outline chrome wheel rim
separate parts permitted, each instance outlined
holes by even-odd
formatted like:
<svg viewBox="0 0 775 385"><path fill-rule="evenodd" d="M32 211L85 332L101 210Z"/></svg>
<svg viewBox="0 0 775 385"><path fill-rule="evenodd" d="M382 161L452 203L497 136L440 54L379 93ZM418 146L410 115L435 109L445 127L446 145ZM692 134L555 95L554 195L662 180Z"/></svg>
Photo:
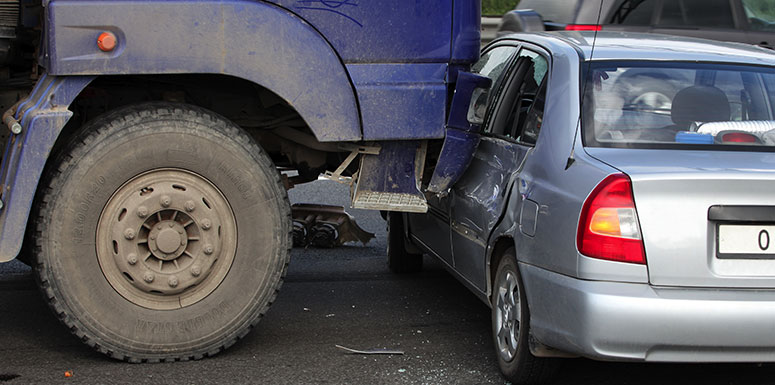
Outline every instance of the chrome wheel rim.
<svg viewBox="0 0 775 385"><path fill-rule="evenodd" d="M196 303L211 294L224 279L233 262L237 243L235 218L230 205L222 193L210 182L200 175L183 169L158 169L138 175L119 188L108 201L100 217L97 228L97 254L100 266L107 281L126 300L143 307L156 310L164 310L180 308Z"/></svg>
<svg viewBox="0 0 775 385"><path fill-rule="evenodd" d="M497 287L495 309L495 327L497 346L500 355L503 360L508 362L512 360L516 353L518 345L519 330L521 321L521 314L519 296L519 291L516 274L508 271L499 282Z"/></svg>

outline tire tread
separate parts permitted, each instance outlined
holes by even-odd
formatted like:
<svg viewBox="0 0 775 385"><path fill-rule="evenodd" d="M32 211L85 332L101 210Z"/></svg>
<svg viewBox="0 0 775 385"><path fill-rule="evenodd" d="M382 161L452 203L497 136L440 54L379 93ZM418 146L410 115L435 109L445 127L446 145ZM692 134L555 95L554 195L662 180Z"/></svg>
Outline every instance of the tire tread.
<svg viewBox="0 0 775 385"><path fill-rule="evenodd" d="M105 140L111 135L119 135L118 128L127 124L140 123L146 118L159 115L180 116L206 123L234 140L251 153L260 167L274 170L275 167L270 158L245 131L232 124L222 124L227 120L211 112L195 106L161 102L152 102L122 108L101 116L83 126L53 159L52 166L41 179L40 186L46 186L39 190L31 217L34 231L33 250L35 278L46 301L57 317L77 338L95 350L118 360L134 363L197 360L216 355L246 336L257 324L274 302L285 279L292 246L292 228L288 225L286 251L279 267L280 277L267 303L254 318L241 327L227 340L183 354L140 355L107 347L100 337L87 334L82 324L59 303L48 279L48 268L42 257L44 245L42 235L48 231L48 218L52 217L51 202L67 176L68 172L85 153L85 149L95 142ZM281 194L283 214L291 224L291 213L290 204L287 194ZM283 184L279 172L274 172L274 183L284 190Z"/></svg>

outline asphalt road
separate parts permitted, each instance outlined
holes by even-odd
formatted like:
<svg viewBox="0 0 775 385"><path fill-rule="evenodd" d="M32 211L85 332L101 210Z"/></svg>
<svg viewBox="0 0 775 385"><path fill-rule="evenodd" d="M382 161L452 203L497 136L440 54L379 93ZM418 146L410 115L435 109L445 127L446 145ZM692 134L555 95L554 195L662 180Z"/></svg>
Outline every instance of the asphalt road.
<svg viewBox="0 0 775 385"><path fill-rule="evenodd" d="M28 268L18 262L0 264L0 383L18 384L66 383L199 384L224 383L322 384L503 384L495 359L490 333L489 309L427 256L423 273L404 276L393 275L386 269L384 223L377 213L348 210L356 216L362 227L377 234L377 238L366 246L355 245L334 249L295 249L285 284L275 304L256 329L230 349L215 357L200 361L162 364L130 364L114 361L84 346L52 315L36 289ZM775 384L775 365L666 365L607 363L576 359L566 361L558 375L557 384L591 385L604 384L725 384ZM330 182L317 182L290 190L292 202L347 204L347 188ZM348 354L336 348L337 344L359 349L384 348L403 350L405 355L369 356ZM72 377L65 378L64 371L72 371Z"/></svg>

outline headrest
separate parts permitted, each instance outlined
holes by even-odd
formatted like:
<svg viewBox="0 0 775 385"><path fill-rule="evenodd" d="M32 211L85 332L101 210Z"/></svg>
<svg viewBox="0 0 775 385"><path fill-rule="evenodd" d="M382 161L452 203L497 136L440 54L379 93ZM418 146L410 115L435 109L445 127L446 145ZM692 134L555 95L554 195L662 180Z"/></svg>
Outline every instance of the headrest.
<svg viewBox="0 0 775 385"><path fill-rule="evenodd" d="M692 86L679 91L675 96L672 103L671 116L674 123L682 125L697 121L701 122L724 121L729 121L731 112L729 102L725 93L721 90L715 87L709 86Z"/></svg>

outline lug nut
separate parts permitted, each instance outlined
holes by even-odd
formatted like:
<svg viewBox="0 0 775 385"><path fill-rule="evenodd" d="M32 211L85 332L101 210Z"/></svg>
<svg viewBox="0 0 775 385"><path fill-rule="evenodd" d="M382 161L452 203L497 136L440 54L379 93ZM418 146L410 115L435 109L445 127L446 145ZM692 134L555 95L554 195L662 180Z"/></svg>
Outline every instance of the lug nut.
<svg viewBox="0 0 775 385"><path fill-rule="evenodd" d="M169 277L168 282L169 286L174 288L174 287L178 286L178 281L177 277L173 275Z"/></svg>
<svg viewBox="0 0 775 385"><path fill-rule="evenodd" d="M149 283L153 282L155 277L153 273L149 272L145 272L143 278L145 282Z"/></svg>
<svg viewBox="0 0 775 385"><path fill-rule="evenodd" d="M212 245L208 244L206 245L205 245L203 250L206 255L208 255L212 254L214 250Z"/></svg>
<svg viewBox="0 0 775 385"><path fill-rule="evenodd" d="M131 240L135 238L135 234L136 235L134 230L130 228L128 228L124 231L124 235L127 240Z"/></svg>
<svg viewBox="0 0 775 385"><path fill-rule="evenodd" d="M212 226L212 224L210 220L206 218L202 220L201 225L202 229L205 230L209 230Z"/></svg>
<svg viewBox="0 0 775 385"><path fill-rule="evenodd" d="M132 253L127 256L127 261L130 265L134 265L138 262L137 255L133 253Z"/></svg>
<svg viewBox="0 0 775 385"><path fill-rule="evenodd" d="M186 211L189 212L193 212L195 209L195 204L193 200L189 200L185 202L184 206Z"/></svg>
<svg viewBox="0 0 775 385"><path fill-rule="evenodd" d="M169 207L171 204L171 200L170 196L166 195L162 195L160 199L160 203L162 207Z"/></svg>
<svg viewBox="0 0 775 385"><path fill-rule="evenodd" d="M139 206L136 213L138 217L143 218L144 218L148 215L148 211L147 207L143 206Z"/></svg>
<svg viewBox="0 0 775 385"><path fill-rule="evenodd" d="M201 273L201 267L198 265L193 265L190 270L191 275L195 277L198 277Z"/></svg>

